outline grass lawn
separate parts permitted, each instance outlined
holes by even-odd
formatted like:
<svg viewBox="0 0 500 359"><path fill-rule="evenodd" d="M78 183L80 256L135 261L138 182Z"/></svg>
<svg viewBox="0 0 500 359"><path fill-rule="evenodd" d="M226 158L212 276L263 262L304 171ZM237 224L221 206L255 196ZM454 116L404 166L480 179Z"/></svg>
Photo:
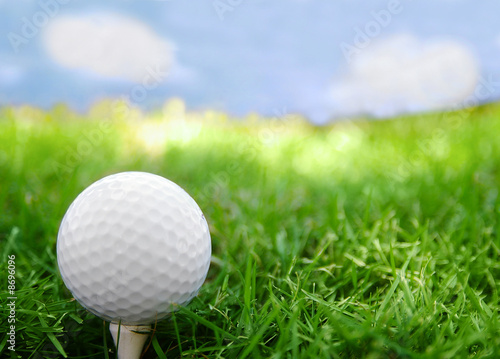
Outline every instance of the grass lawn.
<svg viewBox="0 0 500 359"><path fill-rule="evenodd" d="M145 358L428 358L500 358L500 239L500 105L491 105L461 112L408 117L385 121L340 123L329 127L313 127L286 115L285 119L260 119L252 115L243 122L234 122L215 111L184 116L180 105L173 103L162 113L114 112L104 103L83 117L70 113L63 105L46 112L27 107L0 109L0 251L1 313L0 358L115 358L115 350L105 322L83 310L63 285L56 264L56 238L60 220L71 202L87 185L108 174L130 170L153 172L173 180L188 191L200 205L211 227L213 258L207 281L191 304L157 326ZM16 353L8 350L7 264L9 255L15 255L16 277Z"/></svg>

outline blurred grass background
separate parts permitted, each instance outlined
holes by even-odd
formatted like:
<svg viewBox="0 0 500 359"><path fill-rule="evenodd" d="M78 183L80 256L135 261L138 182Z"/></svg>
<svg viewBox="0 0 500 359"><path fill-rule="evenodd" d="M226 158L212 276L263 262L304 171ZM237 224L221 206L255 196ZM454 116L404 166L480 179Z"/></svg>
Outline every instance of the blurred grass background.
<svg viewBox="0 0 500 359"><path fill-rule="evenodd" d="M114 357L112 342L102 321L85 312L65 288L57 271L55 245L59 223L70 203L87 186L107 174L131 170L154 172L175 181L196 199L209 222L213 243L213 259L207 282L194 302L167 321L158 323L156 336L145 357L209 357L240 358L247 357L428 358L500 358L499 287L500 276L499 239L500 106L494 104L455 112L420 115L382 121L341 122L318 128L289 113L266 119L253 115L235 122L225 114L209 111L186 114L182 102L175 100L156 113L144 114L121 103L102 102L85 115L75 114L62 104L47 112L26 106L0 109L0 251L2 258L0 277L7 278L6 255L15 254L17 269L17 353L8 352L5 335L0 342L0 354L6 357ZM7 329L7 308L2 304L1 324ZM2 303L8 295L2 290Z"/></svg>

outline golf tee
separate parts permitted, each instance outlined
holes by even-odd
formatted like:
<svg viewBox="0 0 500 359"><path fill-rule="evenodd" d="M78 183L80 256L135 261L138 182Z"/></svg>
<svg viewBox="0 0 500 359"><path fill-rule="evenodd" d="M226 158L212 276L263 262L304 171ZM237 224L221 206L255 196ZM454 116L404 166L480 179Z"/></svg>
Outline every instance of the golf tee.
<svg viewBox="0 0 500 359"><path fill-rule="evenodd" d="M143 350L145 344L151 332L151 326L133 326L121 325L117 323L110 323L110 331L117 349L118 357L120 359L139 359Z"/></svg>

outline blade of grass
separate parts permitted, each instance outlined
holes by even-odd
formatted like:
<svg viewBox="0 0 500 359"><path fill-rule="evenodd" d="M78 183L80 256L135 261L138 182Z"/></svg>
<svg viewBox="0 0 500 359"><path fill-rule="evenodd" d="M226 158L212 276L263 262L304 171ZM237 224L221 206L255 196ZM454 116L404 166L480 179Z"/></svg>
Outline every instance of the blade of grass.
<svg viewBox="0 0 500 359"><path fill-rule="evenodd" d="M54 346L64 358L68 357L63 347L54 334L54 333L47 331L46 334L47 336ZM41 315L37 316L39 317L40 322L43 327L48 329L50 328L46 322Z"/></svg>
<svg viewBox="0 0 500 359"><path fill-rule="evenodd" d="M160 345L156 336L157 335L154 335L152 341L153 348L154 348L156 353L160 359L167 359L167 358Z"/></svg>

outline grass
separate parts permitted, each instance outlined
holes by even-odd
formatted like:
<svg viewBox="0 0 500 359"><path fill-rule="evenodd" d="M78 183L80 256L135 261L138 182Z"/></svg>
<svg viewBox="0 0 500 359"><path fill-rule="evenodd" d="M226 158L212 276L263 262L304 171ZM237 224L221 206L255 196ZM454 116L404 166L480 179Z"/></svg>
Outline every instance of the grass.
<svg viewBox="0 0 500 359"><path fill-rule="evenodd" d="M11 358L115 358L115 352L105 323L84 310L66 290L57 271L55 245L59 222L70 203L86 186L105 175L126 170L140 170L160 174L182 185L198 202L210 224L214 256L207 280L194 302L158 324L145 358L303 358L500 358L499 286L500 280L500 204L499 200L500 164L500 106L493 105L452 113L423 115L376 122L360 121L319 128L294 119L260 119L253 116L236 123L213 111L183 116L181 104L173 102L164 111L143 116L136 111L115 111L118 105L102 104L84 116L75 115L61 105L47 112L27 107L5 108L0 113L0 278L7 283L7 255L16 255L16 352L9 351L6 335L0 336L0 357ZM2 287L0 320L3 334L7 332L7 292Z"/></svg>

